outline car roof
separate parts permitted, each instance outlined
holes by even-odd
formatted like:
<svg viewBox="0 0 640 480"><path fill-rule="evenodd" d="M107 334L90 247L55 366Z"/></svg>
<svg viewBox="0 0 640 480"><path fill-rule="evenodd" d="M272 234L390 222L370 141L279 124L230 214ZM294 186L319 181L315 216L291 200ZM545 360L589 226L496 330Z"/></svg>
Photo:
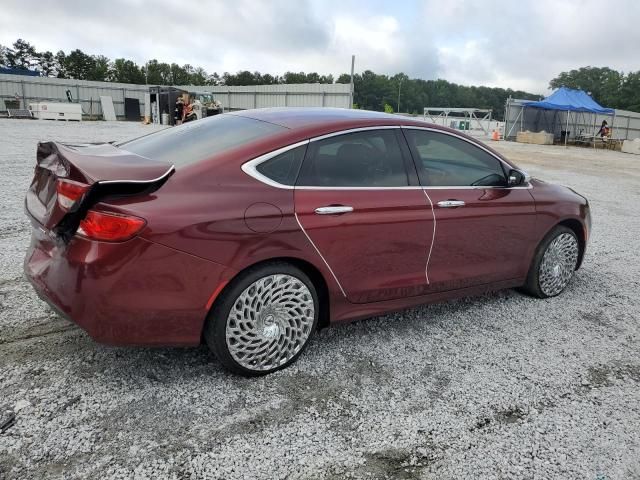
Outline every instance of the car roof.
<svg viewBox="0 0 640 480"><path fill-rule="evenodd" d="M411 118L379 112L365 110L319 107L283 107L279 108L267 108L230 112L233 114L278 125L292 130L314 128L331 127L339 125L342 127L349 126L353 127L375 125L409 125L418 124L425 125L424 121L417 121Z"/></svg>

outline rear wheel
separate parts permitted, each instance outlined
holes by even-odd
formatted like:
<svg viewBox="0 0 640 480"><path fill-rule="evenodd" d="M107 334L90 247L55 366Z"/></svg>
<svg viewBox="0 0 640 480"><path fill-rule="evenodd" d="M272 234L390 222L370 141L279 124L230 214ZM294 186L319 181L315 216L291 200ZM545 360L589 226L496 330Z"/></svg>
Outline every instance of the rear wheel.
<svg viewBox="0 0 640 480"><path fill-rule="evenodd" d="M572 277L577 265L579 253L579 244L575 233L569 228L562 226L557 226L543 239L536 252L527 279L524 290L531 295L541 298L546 298L556 296L564 290Z"/></svg>
<svg viewBox="0 0 640 480"><path fill-rule="evenodd" d="M288 263L279 262L267 264L246 271L233 281L216 302L207 319L204 335L207 344L223 365L232 372L247 376L263 375L283 368L294 362L308 344L316 328L319 310L318 298L314 285L305 273Z"/></svg>

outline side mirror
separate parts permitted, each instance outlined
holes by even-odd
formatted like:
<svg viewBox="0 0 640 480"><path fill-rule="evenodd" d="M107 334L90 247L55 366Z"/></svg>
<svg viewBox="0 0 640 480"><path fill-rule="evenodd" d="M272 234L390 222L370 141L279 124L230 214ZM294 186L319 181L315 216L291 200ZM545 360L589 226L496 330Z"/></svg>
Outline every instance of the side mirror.
<svg viewBox="0 0 640 480"><path fill-rule="evenodd" d="M508 176L508 187L513 187L520 186L524 185L529 182L530 178L529 175L522 171L515 169L510 169Z"/></svg>

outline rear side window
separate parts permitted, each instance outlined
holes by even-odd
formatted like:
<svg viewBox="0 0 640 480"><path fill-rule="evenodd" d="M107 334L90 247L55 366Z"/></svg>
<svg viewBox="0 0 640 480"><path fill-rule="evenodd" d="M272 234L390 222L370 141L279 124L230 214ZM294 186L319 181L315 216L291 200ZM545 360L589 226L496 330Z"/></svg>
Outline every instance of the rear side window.
<svg viewBox="0 0 640 480"><path fill-rule="evenodd" d="M259 173L272 180L282 185L294 186L306 151L306 145L304 145L290 150L257 165L256 169Z"/></svg>
<svg viewBox="0 0 640 480"><path fill-rule="evenodd" d="M178 167L188 165L211 157L249 142L286 130L285 128L277 125L231 114L222 114L199 120L175 127L168 128L161 131L119 144L118 147L141 156L156 160L165 161Z"/></svg>
<svg viewBox="0 0 640 480"><path fill-rule="evenodd" d="M313 142L309 145L306 159L297 186L344 187L387 187L408 186L408 180L404 161L396 135L397 131L393 129L377 129L340 135Z"/></svg>
<svg viewBox="0 0 640 480"><path fill-rule="evenodd" d="M451 135L430 131L405 129L405 135L416 159L420 181L425 186L507 186L505 174L500 161L492 155L469 142Z"/></svg>

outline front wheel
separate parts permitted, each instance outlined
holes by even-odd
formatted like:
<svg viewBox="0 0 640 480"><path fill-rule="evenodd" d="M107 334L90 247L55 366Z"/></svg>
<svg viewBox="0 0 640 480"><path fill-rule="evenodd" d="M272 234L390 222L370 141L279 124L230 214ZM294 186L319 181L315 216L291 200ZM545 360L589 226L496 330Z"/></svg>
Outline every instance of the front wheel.
<svg viewBox="0 0 640 480"><path fill-rule="evenodd" d="M319 310L318 297L314 286L306 274L290 264L277 262L246 271L233 281L216 302L207 319L204 332L206 343L223 365L232 372L247 376L264 375L283 368L294 362L308 344L316 328Z"/></svg>
<svg viewBox="0 0 640 480"><path fill-rule="evenodd" d="M540 298L546 298L556 296L564 290L572 277L577 265L579 253L579 244L575 233L569 228L562 226L557 226L543 239L536 252L527 279L524 290L531 295Z"/></svg>

